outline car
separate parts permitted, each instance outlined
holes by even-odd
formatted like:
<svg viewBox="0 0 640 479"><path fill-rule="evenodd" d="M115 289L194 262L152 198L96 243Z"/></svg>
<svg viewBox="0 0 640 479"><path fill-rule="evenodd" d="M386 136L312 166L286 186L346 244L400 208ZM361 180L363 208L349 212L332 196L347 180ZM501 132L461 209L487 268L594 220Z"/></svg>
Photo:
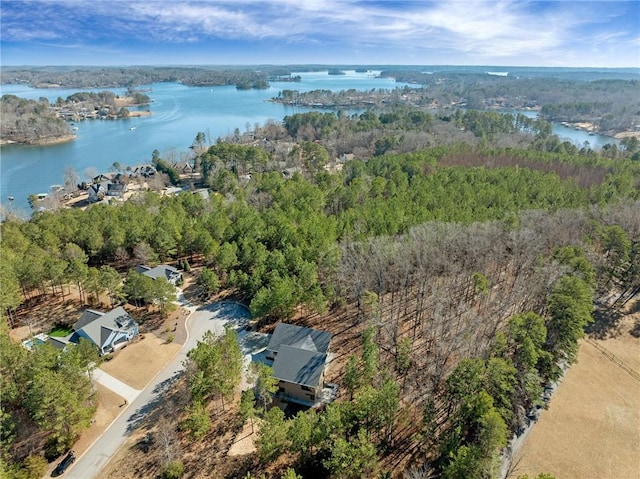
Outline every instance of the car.
<svg viewBox="0 0 640 479"><path fill-rule="evenodd" d="M70 450L63 460L60 462L54 471L54 475L57 476L62 475L71 464L75 461L76 457L74 451Z"/></svg>

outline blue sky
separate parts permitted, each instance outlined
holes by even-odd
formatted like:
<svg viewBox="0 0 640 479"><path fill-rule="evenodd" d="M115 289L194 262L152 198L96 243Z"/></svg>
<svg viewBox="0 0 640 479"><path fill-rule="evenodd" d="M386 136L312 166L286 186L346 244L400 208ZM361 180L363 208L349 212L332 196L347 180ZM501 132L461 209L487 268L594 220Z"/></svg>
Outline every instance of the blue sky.
<svg viewBox="0 0 640 479"><path fill-rule="evenodd" d="M0 65L150 65L189 64L379 64L549 66L599 67L640 67L640 0L612 1L441 0L433 1L269 0L192 1L178 0L0 0Z"/></svg>

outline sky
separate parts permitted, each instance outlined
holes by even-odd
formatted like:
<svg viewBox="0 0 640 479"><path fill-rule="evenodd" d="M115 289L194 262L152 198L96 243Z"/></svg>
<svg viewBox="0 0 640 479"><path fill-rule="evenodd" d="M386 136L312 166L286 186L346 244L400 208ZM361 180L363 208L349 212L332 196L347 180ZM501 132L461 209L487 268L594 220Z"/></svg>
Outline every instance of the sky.
<svg viewBox="0 0 640 479"><path fill-rule="evenodd" d="M199 0L0 0L0 65L246 65L250 64L471 65L587 67L640 67L640 0L621 1L427 0L393 0L373 1L339 0Z"/></svg>

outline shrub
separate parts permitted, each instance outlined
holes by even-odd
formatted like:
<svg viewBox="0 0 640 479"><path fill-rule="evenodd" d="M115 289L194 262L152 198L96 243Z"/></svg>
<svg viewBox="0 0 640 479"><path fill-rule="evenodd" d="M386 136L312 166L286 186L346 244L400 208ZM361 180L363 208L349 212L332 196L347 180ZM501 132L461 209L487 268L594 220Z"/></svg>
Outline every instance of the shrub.
<svg viewBox="0 0 640 479"><path fill-rule="evenodd" d="M184 473L184 465L182 461L178 460L173 460L175 461L170 462L164 471L162 475L163 479L178 479L182 477Z"/></svg>

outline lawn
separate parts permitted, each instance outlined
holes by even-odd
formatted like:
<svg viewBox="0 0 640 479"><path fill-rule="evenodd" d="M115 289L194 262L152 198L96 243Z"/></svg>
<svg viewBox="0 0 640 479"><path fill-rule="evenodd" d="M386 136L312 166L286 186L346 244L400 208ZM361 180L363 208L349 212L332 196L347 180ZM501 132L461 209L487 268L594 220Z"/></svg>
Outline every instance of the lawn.
<svg viewBox="0 0 640 479"><path fill-rule="evenodd" d="M72 333L73 329L67 327L61 326L54 326L54 327L49 334L49 336L54 337L65 337Z"/></svg>

